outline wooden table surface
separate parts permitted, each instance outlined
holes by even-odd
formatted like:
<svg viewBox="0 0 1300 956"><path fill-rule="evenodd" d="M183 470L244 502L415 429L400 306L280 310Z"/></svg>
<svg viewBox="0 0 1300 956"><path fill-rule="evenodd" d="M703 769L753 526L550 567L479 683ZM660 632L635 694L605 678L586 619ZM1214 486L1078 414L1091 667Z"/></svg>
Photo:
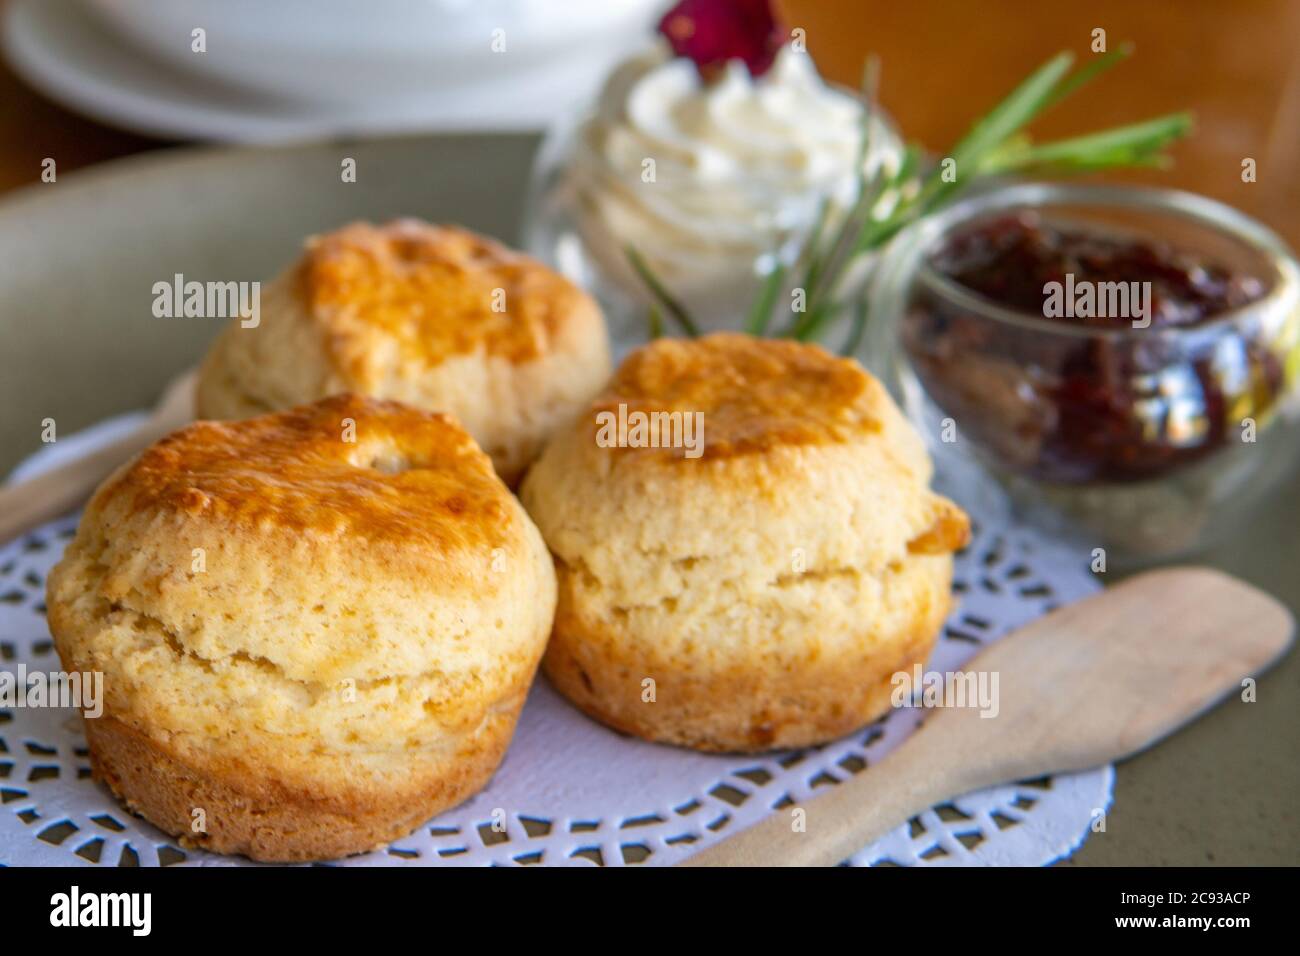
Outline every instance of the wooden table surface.
<svg viewBox="0 0 1300 956"><path fill-rule="evenodd" d="M806 29L810 48L828 77L854 84L865 52L878 51L883 63L882 101L906 133L939 153L1030 68L1065 47L1087 58L1092 29L1104 28L1111 44L1132 39L1136 57L1041 123L1041 135L1063 135L1089 125L1128 121L1175 109L1195 109L1200 126L1193 139L1176 147L1176 167L1127 177L1194 190L1229 202L1265 221L1300 249L1300 60L1295 50L1300 31L1300 0L1093 0L1071 3L1001 0L888 4L874 0L785 0L789 24ZM1300 690L1300 662L1295 654L1261 684L1261 700L1251 707L1224 707L1156 749L1121 766L1106 834L1094 834L1069 863L1297 863L1296 789L1300 786L1300 737L1294 702ZM42 159L55 157L61 175L80 167L170 144L109 128L53 105L0 65L0 192L38 180ZM1271 591L1300 612L1296 530L1300 527L1300 480L1293 480L1273 506L1204 559ZM1257 183L1241 182L1241 161L1248 156L1258 163ZM1259 725L1277 729L1261 737Z"/></svg>

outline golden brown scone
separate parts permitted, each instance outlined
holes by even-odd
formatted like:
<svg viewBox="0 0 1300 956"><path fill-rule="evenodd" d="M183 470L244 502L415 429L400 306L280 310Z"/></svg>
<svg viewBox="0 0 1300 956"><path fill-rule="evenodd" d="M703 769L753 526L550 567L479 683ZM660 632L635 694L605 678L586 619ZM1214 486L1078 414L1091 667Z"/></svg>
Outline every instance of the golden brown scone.
<svg viewBox="0 0 1300 956"><path fill-rule="evenodd" d="M520 493L556 559L560 591L556 622L542 669L560 690L586 712L611 726L642 737L711 751L755 751L825 742L871 721L888 708L892 675L926 659L950 605L951 554L968 539L968 518L952 503L927 489L932 467L921 440L878 382L853 362L836 358L815 346L725 333L690 341L661 339L631 354L603 393L571 428L558 433L526 478ZM605 411L617 416L621 405L631 412L703 413L702 455L681 447L608 447Z"/></svg>
<svg viewBox="0 0 1300 956"><path fill-rule="evenodd" d="M48 579L49 624L65 669L102 671L106 698L103 717L86 721L93 770L126 804L187 845L264 860L317 860L368 850L396 838L482 788L503 756L547 638L556 595L553 567L537 530L471 438L450 418L378 400L339 395L306 407L232 423L197 422L160 441L105 481L88 506L75 538Z"/></svg>
<svg viewBox="0 0 1300 956"><path fill-rule="evenodd" d="M540 263L466 230L405 219L380 226L360 222L308 240L302 259L262 291L258 325L249 328L234 320L218 337L202 366L195 402L199 418L230 419L263 414L345 391L397 400L426 410L452 412L488 453L502 479L513 486L554 428L575 416L607 380L611 366L604 319L593 298Z"/></svg>

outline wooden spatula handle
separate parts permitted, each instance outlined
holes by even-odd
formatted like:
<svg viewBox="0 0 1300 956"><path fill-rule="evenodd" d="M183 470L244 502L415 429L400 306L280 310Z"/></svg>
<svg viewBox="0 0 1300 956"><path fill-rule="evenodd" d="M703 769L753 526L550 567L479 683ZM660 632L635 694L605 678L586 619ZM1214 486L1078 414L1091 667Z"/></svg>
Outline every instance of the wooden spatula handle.
<svg viewBox="0 0 1300 956"><path fill-rule="evenodd" d="M948 776L925 771L934 754L917 733L917 739L846 783L830 788L805 804L781 808L755 825L684 860L682 866L830 866L839 863L903 821L950 796Z"/></svg>
<svg viewBox="0 0 1300 956"><path fill-rule="evenodd" d="M8 541L74 509L117 467L137 454L169 430L150 421L128 435L84 457L55 468L36 477L9 487L0 488L0 542Z"/></svg>
<svg viewBox="0 0 1300 956"><path fill-rule="evenodd" d="M88 455L44 473L28 481L0 489L0 543L7 541L71 510L86 499L100 483L120 465L136 456L151 444L193 419L196 370L189 369L176 376L168 385L149 417L130 433Z"/></svg>

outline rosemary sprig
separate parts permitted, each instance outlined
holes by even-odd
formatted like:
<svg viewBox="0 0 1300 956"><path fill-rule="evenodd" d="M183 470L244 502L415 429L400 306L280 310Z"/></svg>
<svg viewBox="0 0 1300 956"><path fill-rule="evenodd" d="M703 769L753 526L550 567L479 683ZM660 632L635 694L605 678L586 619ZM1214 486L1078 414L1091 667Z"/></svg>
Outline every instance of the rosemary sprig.
<svg viewBox="0 0 1300 956"><path fill-rule="evenodd" d="M1072 55L1066 51L1055 56L1034 71L983 118L947 153L956 175L946 176L943 162L929 172L910 201L900 204L886 220L871 224L858 243L859 252L879 247L909 223L941 207L981 177L1018 172L1065 174L1121 167L1157 165L1165 161L1164 149L1191 129L1191 115L1184 112L1037 145L1022 131L1032 121L1128 57L1133 47L1127 44L1097 58L1071 75Z"/></svg>
<svg viewBox="0 0 1300 956"><path fill-rule="evenodd" d="M822 312L822 294L827 288L827 276L833 282L840 273L846 257L853 254L848 241L852 234L844 225L823 249L820 239L823 224L819 224L816 238L810 246L809 266L802 287L805 296L804 311L787 329L786 334L801 340L806 339L812 331L820 326ZM857 198L845 219L845 223L870 221L872 211L884 190L883 176L878 175L874 185L867 179L877 110L877 96L881 68L879 58L873 54L868 56L864 64L860 97L863 106L855 192ZM829 197L825 197L820 217L824 219L830 212Z"/></svg>
<svg viewBox="0 0 1300 956"><path fill-rule="evenodd" d="M749 334L756 336L763 336L767 330L775 303L783 288L786 272L786 266L779 262L766 276L757 298L752 306L746 329Z"/></svg>
<svg viewBox="0 0 1300 956"><path fill-rule="evenodd" d="M1188 113L1177 113L1144 122L1113 128L1096 133L1036 145L1026 138L1015 139L985 157L981 170L985 174L1029 171L1039 169L1055 171L1088 171L1119 166L1167 166L1170 158L1163 151L1165 145L1192 129L1192 116Z"/></svg>
<svg viewBox="0 0 1300 956"><path fill-rule="evenodd" d="M1016 134L1049 103L1059 99L1055 94L1065 79L1073 58L1071 54L1064 52L1054 57L1032 73L992 110L973 125L969 131L947 154L944 162L951 161L951 167L937 166L923 182L915 201L917 209L934 208L945 198L956 191L967 177L967 171L977 176L982 156ZM956 174L949 176L949 169Z"/></svg>
<svg viewBox="0 0 1300 956"><path fill-rule="evenodd" d="M629 244L624 250L629 262L655 298L668 314L675 319L685 333L692 338L699 335L699 329L685 308L667 289L665 285L656 277L640 253Z"/></svg>
<svg viewBox="0 0 1300 956"><path fill-rule="evenodd" d="M824 263L821 246L823 234L826 228L831 208L829 197L822 197L814 226L804 247L802 256L805 260L805 268L799 287L805 289L814 288Z"/></svg>
<svg viewBox="0 0 1300 956"><path fill-rule="evenodd" d="M864 254L880 248L907 226L943 207L982 178L1013 173L1061 175L1123 167L1160 167L1168 164L1167 147L1192 129L1192 115L1180 112L1037 144L1024 131L1034 120L1131 55L1132 45L1124 45L1072 72L1073 54L1061 52L1037 68L969 129L938 163L923 176L919 174L921 148L909 145L896 172L878 171L870 181L867 175L879 72L879 62L869 57L864 72L862 154L860 158L857 198L848 212L837 218L825 199L795 264L802 265L803 308L776 334L804 341L818 338L843 307L841 284L851 265ZM689 336L699 335L699 326L656 276L636 250L629 246L625 253L653 297ZM748 316L745 329L754 335L766 335L789 270L779 263L765 278ZM868 317L860 295L842 352L847 355L861 343ZM887 213L876 215L886 195L895 199ZM838 221L827 236L830 220Z"/></svg>
<svg viewBox="0 0 1300 956"><path fill-rule="evenodd" d="M856 301L849 333L844 344L839 348L839 355L848 356L856 352L862 340L867 325L868 311L866 297L862 296Z"/></svg>
<svg viewBox="0 0 1300 956"><path fill-rule="evenodd" d="M1062 82L1044 104L1041 112L1047 111L1073 93L1132 55L1135 45L1131 42L1124 42L1114 49L1096 57Z"/></svg>

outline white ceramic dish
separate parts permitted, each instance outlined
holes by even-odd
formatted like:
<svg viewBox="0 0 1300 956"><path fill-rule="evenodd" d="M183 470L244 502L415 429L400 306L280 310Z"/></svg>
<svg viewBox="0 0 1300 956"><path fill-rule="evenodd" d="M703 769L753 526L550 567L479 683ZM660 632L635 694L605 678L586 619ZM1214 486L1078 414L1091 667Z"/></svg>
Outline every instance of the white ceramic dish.
<svg viewBox="0 0 1300 956"><path fill-rule="evenodd" d="M362 105L310 103L218 82L194 72L152 58L108 28L74 0L11 0L3 5L3 49L8 62L24 80L64 106L110 124L158 137L262 144L292 142L336 136L378 135L429 130L539 130L589 96L604 66L585 57L565 57L560 66L521 83L507 95L487 82L446 92L426 86L427 95L409 99L382 99Z"/></svg>
<svg viewBox="0 0 1300 956"><path fill-rule="evenodd" d="M446 95L495 86L515 92L537 83L547 85L554 71L589 74L593 85L631 42L642 41L662 0L338 0L168 0L85 0L87 7L122 36L159 61L235 88L318 104L341 103L374 105L385 100L420 100L434 90ZM192 52L192 32L199 27L206 32L206 52Z"/></svg>

